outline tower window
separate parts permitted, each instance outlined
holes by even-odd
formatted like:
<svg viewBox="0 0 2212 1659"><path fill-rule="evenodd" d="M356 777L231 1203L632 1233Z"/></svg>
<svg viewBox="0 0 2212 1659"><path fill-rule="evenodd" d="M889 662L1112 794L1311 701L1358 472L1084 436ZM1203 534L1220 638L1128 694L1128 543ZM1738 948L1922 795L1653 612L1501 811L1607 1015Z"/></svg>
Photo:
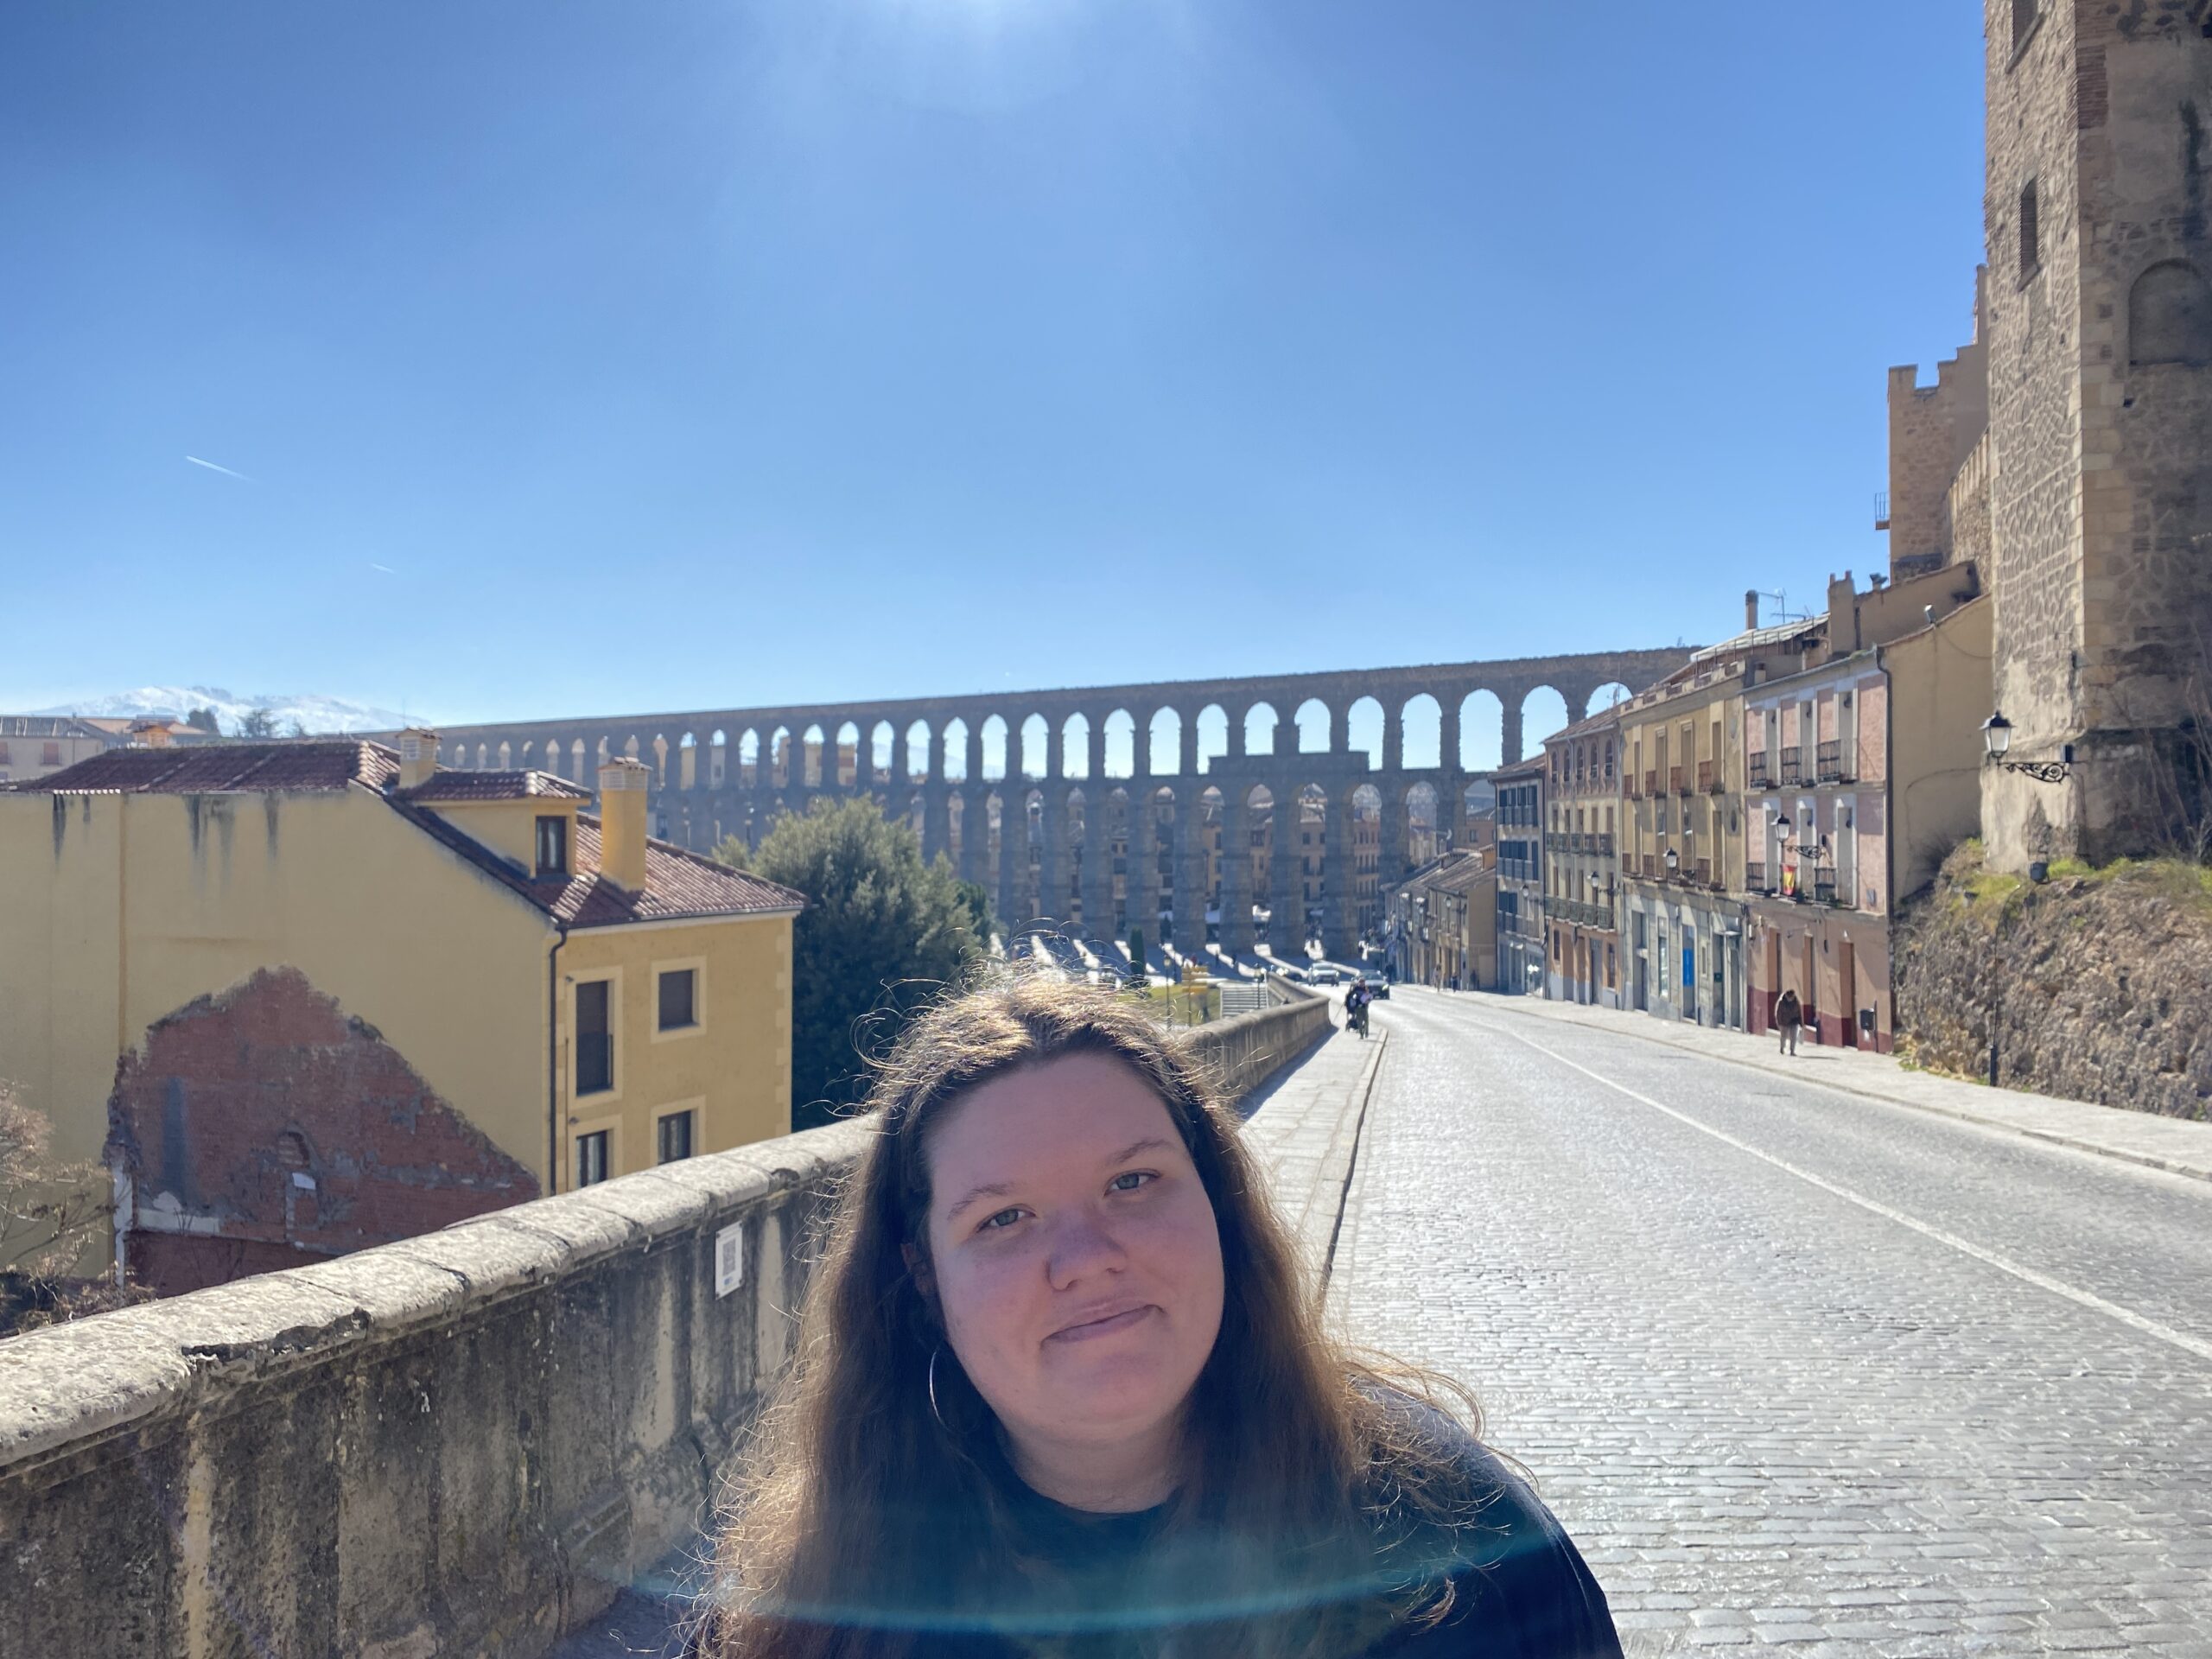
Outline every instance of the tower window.
<svg viewBox="0 0 2212 1659"><path fill-rule="evenodd" d="M2040 15L2041 0L2012 0L2012 46L2016 49L2024 41Z"/></svg>
<svg viewBox="0 0 2212 1659"><path fill-rule="evenodd" d="M2019 238L2020 278L2024 283L2035 274L2039 266L2039 233L2037 188L2036 180L2030 179L2022 188L2019 200Z"/></svg>

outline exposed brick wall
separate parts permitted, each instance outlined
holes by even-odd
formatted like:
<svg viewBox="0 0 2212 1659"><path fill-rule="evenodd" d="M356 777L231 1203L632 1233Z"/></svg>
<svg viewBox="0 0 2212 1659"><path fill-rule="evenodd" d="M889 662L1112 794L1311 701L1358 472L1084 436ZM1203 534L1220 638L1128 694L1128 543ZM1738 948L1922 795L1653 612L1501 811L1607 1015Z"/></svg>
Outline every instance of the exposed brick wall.
<svg viewBox="0 0 2212 1659"><path fill-rule="evenodd" d="M132 1272L165 1295L404 1238L538 1196L537 1179L435 1094L395 1048L291 969L264 969L220 995L201 998L158 1021L121 1067L110 1105L109 1157L130 1176L137 1217L120 1217ZM163 1219L154 1227L137 1224L150 1210Z"/></svg>

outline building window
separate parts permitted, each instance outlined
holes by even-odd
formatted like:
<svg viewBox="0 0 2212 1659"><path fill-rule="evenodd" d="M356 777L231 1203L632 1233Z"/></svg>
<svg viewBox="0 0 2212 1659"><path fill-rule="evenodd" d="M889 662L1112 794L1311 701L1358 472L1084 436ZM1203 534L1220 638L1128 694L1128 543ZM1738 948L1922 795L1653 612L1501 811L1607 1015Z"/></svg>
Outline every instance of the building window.
<svg viewBox="0 0 2212 1659"><path fill-rule="evenodd" d="M2023 283L2030 279L2039 267L2039 214L2037 181L2031 178L2022 188L2019 198L2019 276Z"/></svg>
<svg viewBox="0 0 2212 1659"><path fill-rule="evenodd" d="M2040 14L2041 0L2012 0L2012 43L2015 51L2024 42L2031 30Z"/></svg>
<svg viewBox="0 0 2212 1659"><path fill-rule="evenodd" d="M658 982L658 1028L664 1033L694 1027L696 1022L696 969L690 969L660 973Z"/></svg>
<svg viewBox="0 0 2212 1659"><path fill-rule="evenodd" d="M610 1130L599 1130L579 1137L576 1142L576 1185L579 1188L603 1182L609 1178L609 1153Z"/></svg>
<svg viewBox="0 0 2212 1659"><path fill-rule="evenodd" d="M580 983L575 989L576 1037L575 1041L576 1092L579 1096L606 1092L613 1087L613 1044L610 1016L610 982L602 980Z"/></svg>
<svg viewBox="0 0 2212 1659"><path fill-rule="evenodd" d="M41 765L49 767L58 767L62 765L61 745L58 742L47 742L42 745L41 756Z"/></svg>
<svg viewBox="0 0 2212 1659"><path fill-rule="evenodd" d="M693 1152L693 1110L669 1113L658 1121L658 1163L665 1164L690 1158Z"/></svg>
<svg viewBox="0 0 2212 1659"><path fill-rule="evenodd" d="M550 815L536 817L536 873L540 875L567 874L569 869L568 848L568 821L564 815Z"/></svg>
<svg viewBox="0 0 2212 1659"><path fill-rule="evenodd" d="M6 766L11 764L11 759L7 743L0 741L0 766Z"/></svg>

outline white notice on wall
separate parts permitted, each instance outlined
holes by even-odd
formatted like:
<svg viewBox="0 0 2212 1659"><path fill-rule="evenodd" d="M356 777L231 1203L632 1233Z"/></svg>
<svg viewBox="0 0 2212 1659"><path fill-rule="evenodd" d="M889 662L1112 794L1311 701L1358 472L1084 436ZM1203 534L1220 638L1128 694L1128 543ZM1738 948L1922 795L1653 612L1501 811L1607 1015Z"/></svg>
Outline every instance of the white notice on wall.
<svg viewBox="0 0 2212 1659"><path fill-rule="evenodd" d="M715 1241L715 1290L718 1298L728 1295L742 1284L743 1228L741 1224L734 1224L720 1230Z"/></svg>

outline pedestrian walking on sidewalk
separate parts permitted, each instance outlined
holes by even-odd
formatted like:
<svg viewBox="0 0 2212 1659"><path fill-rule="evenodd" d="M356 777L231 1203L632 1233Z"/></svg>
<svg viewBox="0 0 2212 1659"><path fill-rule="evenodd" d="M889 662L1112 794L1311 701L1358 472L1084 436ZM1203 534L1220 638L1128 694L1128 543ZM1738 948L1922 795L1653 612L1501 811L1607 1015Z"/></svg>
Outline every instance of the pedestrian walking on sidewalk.
<svg viewBox="0 0 2212 1659"><path fill-rule="evenodd" d="M1775 1019L1779 1036L1779 1052L1794 1055L1796 1052L1798 1034L1802 1021L1802 1007L1795 990L1785 989L1777 1000L1775 1009Z"/></svg>
<svg viewBox="0 0 2212 1659"><path fill-rule="evenodd" d="M691 1644L701 1659L1005 1659L1049 1653L1118 1659L1163 1655L1621 1659L1605 1599L1572 1541L1523 1479L1478 1439L1473 1400L1444 1377L1358 1358L1327 1332L1302 1260L1198 1055L1137 1006L1039 969L1001 969L982 988L949 999L910 1025L874 1084L868 1128L804 1294L791 1365L766 1416L719 1548L721 1575Z"/></svg>

